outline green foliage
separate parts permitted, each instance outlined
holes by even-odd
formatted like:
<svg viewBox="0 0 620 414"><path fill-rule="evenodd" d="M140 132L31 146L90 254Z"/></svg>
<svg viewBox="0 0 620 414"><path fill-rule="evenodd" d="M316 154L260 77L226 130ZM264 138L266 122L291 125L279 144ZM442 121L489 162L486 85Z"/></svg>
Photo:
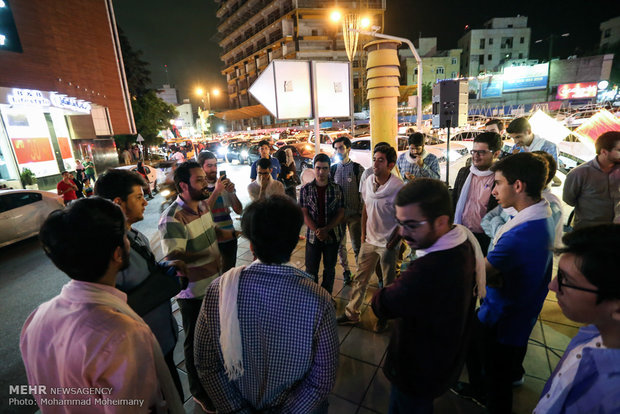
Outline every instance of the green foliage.
<svg viewBox="0 0 620 414"><path fill-rule="evenodd" d="M36 177L33 172L29 169L28 168L24 168L20 174L20 178L24 186L28 185L32 185L36 183L37 181Z"/></svg>
<svg viewBox="0 0 620 414"><path fill-rule="evenodd" d="M422 85L422 107L425 108L432 103L432 85L429 81L428 83Z"/></svg>

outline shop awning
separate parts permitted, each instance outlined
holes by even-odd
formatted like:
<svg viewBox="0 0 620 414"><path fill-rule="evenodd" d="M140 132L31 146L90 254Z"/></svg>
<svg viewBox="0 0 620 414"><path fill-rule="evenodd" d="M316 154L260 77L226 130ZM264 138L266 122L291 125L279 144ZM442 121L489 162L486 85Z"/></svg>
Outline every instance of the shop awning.
<svg viewBox="0 0 620 414"><path fill-rule="evenodd" d="M270 115L270 113L264 106L259 104L260 105L255 105L226 111L217 113L214 113L216 117L223 119L227 121L232 121L259 117L267 115Z"/></svg>

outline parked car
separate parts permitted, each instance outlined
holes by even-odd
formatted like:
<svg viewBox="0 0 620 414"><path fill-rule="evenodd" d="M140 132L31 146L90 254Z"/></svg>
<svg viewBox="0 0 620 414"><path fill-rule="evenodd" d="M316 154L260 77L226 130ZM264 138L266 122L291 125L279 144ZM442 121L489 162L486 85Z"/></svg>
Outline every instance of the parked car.
<svg viewBox="0 0 620 414"><path fill-rule="evenodd" d="M2 247L33 236L37 235L42 224L51 212L63 208L62 197L51 192L36 190L0 190L0 247Z"/></svg>
<svg viewBox="0 0 620 414"><path fill-rule="evenodd" d="M313 164L314 152L310 153L306 152L301 153L297 146L290 144L291 145L286 145L277 150L273 155L274 157L278 157L279 153L283 152L286 148L290 148L292 152L295 163L296 170L299 174L300 172L307 168L312 168ZM305 143L301 145L306 145ZM303 146L300 148L304 148Z"/></svg>
<svg viewBox="0 0 620 414"><path fill-rule="evenodd" d="M249 149L252 145L250 141L240 141L232 143L228 146L228 151L226 156L228 162L232 163L235 159L239 161L239 164L243 164L249 160Z"/></svg>
<svg viewBox="0 0 620 414"><path fill-rule="evenodd" d="M252 164L260 158L259 148L258 144L253 144L255 145L250 146L248 150L248 154L247 158L248 164ZM277 149L272 146L270 146L270 152L273 156L273 154L276 150Z"/></svg>
<svg viewBox="0 0 620 414"><path fill-rule="evenodd" d="M451 141L473 141L475 137L482 133L484 131L476 130L470 130L472 131L467 131L461 132L457 134L450 138Z"/></svg>
<svg viewBox="0 0 620 414"><path fill-rule="evenodd" d="M371 139L369 135L364 137L356 138L352 140L350 153L349 155L352 160L362 165L365 169L372 167ZM408 149L408 138L404 136L397 136L398 144L398 148L397 153L400 154Z"/></svg>
<svg viewBox="0 0 620 414"><path fill-rule="evenodd" d="M145 164L144 167L145 171L146 171L150 189L154 192L157 192L157 188L158 176L157 168L154 168ZM137 172L137 165L129 165L125 166L120 166L116 168L128 170L133 172Z"/></svg>

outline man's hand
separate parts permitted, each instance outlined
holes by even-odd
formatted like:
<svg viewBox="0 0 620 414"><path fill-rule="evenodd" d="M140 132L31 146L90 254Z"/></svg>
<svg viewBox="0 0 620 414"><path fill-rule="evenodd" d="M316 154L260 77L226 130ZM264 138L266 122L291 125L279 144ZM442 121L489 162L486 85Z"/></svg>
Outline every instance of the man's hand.
<svg viewBox="0 0 620 414"><path fill-rule="evenodd" d="M227 184L227 183L231 182L226 178L222 179L222 177L220 177L216 182L214 190L215 193L220 194L225 188Z"/></svg>
<svg viewBox="0 0 620 414"><path fill-rule="evenodd" d="M418 156L416 160L417 165L421 168L422 166L423 168L424 162L424 161L422 157L420 156Z"/></svg>
<svg viewBox="0 0 620 414"><path fill-rule="evenodd" d="M328 230L324 227L320 228L318 228L315 232L317 238L321 241L326 241L328 238Z"/></svg>
<svg viewBox="0 0 620 414"><path fill-rule="evenodd" d="M227 182L225 188L226 191L230 193L236 192L235 191L235 187L234 183L232 183L229 179L225 179L224 182Z"/></svg>
<svg viewBox="0 0 620 414"><path fill-rule="evenodd" d="M410 172L405 172L405 178L410 181L414 180L415 178L415 176Z"/></svg>
<svg viewBox="0 0 620 414"><path fill-rule="evenodd" d="M173 260L169 262L170 265L175 267L176 270L178 275L186 276L187 274L187 267L184 261L180 260Z"/></svg>
<svg viewBox="0 0 620 414"><path fill-rule="evenodd" d="M402 239L398 236L389 240L387 244L386 243L386 248L389 250L393 249L400 241Z"/></svg>

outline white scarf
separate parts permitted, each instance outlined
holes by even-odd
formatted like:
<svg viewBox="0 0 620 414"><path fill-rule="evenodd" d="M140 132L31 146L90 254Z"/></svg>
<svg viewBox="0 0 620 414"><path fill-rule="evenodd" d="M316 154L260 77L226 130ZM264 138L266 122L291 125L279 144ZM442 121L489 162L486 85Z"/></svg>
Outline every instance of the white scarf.
<svg viewBox="0 0 620 414"><path fill-rule="evenodd" d="M559 248L563 247L562 239L563 231L563 221L564 223L563 214L561 208L562 205L560 199L556 195L552 193L550 188L548 185L542 192L543 198L548 201L550 205L555 204L560 207L560 217L555 224L554 247ZM553 218L553 209L551 209L552 213Z"/></svg>
<svg viewBox="0 0 620 414"><path fill-rule="evenodd" d="M533 139L529 146L525 147L526 151L527 152L531 152L538 151L542 150L542 148L546 140L536 135L534 135Z"/></svg>
<svg viewBox="0 0 620 414"><path fill-rule="evenodd" d="M462 224L462 216L467 199L472 179L472 174L479 176L485 177L495 173L490 170L482 171L480 170L472 164L470 167L470 173L467 177L461 191L457 205L455 211L454 224Z"/></svg>
<svg viewBox="0 0 620 414"><path fill-rule="evenodd" d="M497 232L492 243L497 246L497 244L503 234L515 227L526 222L547 218L551 217L551 211L550 206L547 200L543 199L541 201L520 211L503 225Z"/></svg>
<svg viewBox="0 0 620 414"><path fill-rule="evenodd" d="M72 281L64 286L60 295L67 295L70 297L77 297L82 302L97 304L110 307L142 324L146 326L146 324L142 318L132 310L126 302L110 293L106 294L91 283L87 283ZM162 407L157 407L157 412L167 412L175 414L180 414L185 412L175 385L174 384L160 347L154 336L152 336L152 349L158 379L164 399L161 403Z"/></svg>
<svg viewBox="0 0 620 414"><path fill-rule="evenodd" d="M411 156L411 152L407 150L406 155L407 159L411 164L415 164L417 163L417 159L415 159ZM424 149L421 155L421 158L424 159L428 156L429 153Z"/></svg>
<svg viewBox="0 0 620 414"><path fill-rule="evenodd" d="M416 251L416 255L420 257L433 252L447 250L451 249L463 243L468 240L471 243L474 250L475 262L475 271L476 285L473 292L480 298L486 297L486 279L485 260L480 246L477 240L471 231L464 226L459 224L455 224L454 228L437 240L433 245L426 249L420 249Z"/></svg>

